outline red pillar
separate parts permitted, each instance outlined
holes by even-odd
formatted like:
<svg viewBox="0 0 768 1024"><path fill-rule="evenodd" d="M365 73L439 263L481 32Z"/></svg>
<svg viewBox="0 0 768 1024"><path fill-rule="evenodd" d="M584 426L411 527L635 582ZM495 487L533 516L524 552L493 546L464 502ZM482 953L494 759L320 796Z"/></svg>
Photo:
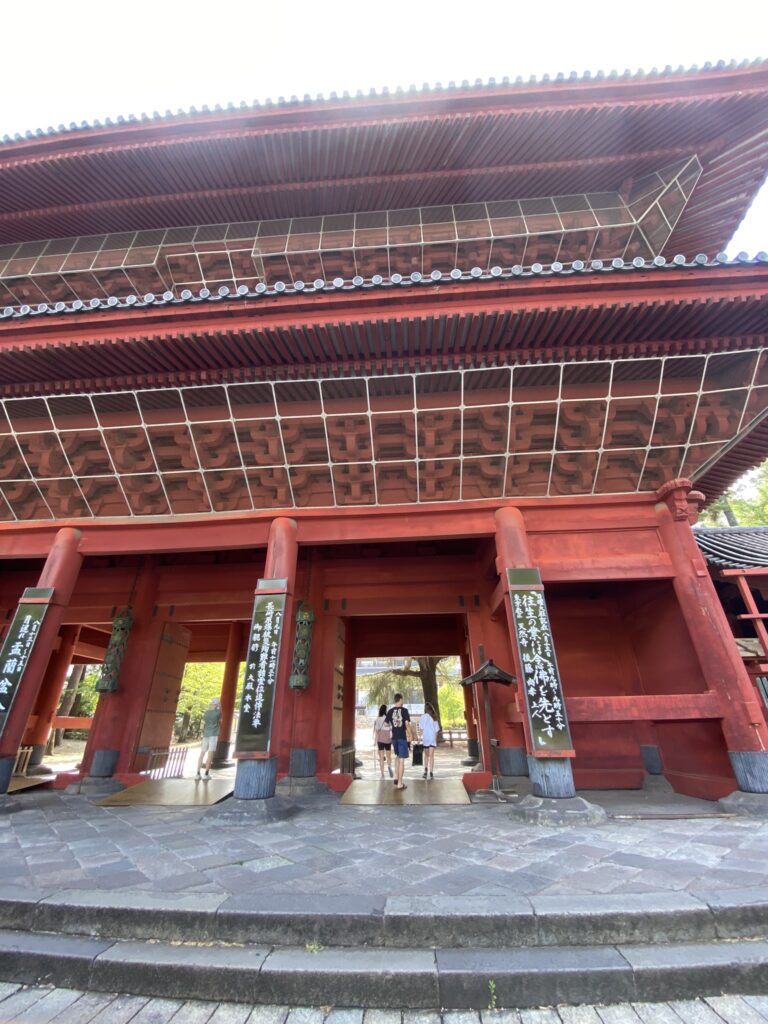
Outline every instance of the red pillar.
<svg viewBox="0 0 768 1024"><path fill-rule="evenodd" d="M473 688L469 686L462 687L464 702L464 715L467 731L467 756L461 763L466 766L473 766L479 762L479 747L477 725L475 719L473 692ZM472 673L471 664L469 654L464 652L460 655L461 673L463 679Z"/></svg>
<svg viewBox="0 0 768 1024"><path fill-rule="evenodd" d="M221 721L217 748L211 767L218 768L225 767L229 762L231 739L235 700L243 641L244 627L243 622L232 622L229 627L220 701L221 701Z"/></svg>
<svg viewBox="0 0 768 1024"><path fill-rule="evenodd" d="M61 631L58 650L52 654L39 692L34 711L37 721L25 732L24 743L34 748L29 762L30 766L38 765L42 762L56 712L71 664L81 626L71 625L63 627Z"/></svg>
<svg viewBox="0 0 768 1024"><path fill-rule="evenodd" d="M696 542L690 525L688 499L692 484L685 479L676 479L662 486L657 493L656 510L661 538L674 567L673 585L708 687L719 694L724 712L722 727L734 773L742 790L753 792L768 792L768 729L753 685L737 649L727 618L718 598L704 558Z"/></svg>
<svg viewBox="0 0 768 1024"><path fill-rule="evenodd" d="M350 643L349 624L347 624L347 642L345 646L343 694L342 727L342 746L344 751L341 772L355 775L355 763L357 759L355 747L356 703L356 653L353 643Z"/></svg>
<svg viewBox="0 0 768 1024"><path fill-rule="evenodd" d="M272 752L278 759L278 772L283 773L288 771L293 721L289 684L293 650L293 610L298 554L297 521L284 517L274 519L270 527L264 579L287 579L287 589L280 657L278 671L273 722Z"/></svg>
<svg viewBox="0 0 768 1024"><path fill-rule="evenodd" d="M112 693L104 693L100 696L83 760L83 772L98 777L111 776L116 771L125 772L130 770L140 738L148 696L164 624L160 618L153 615L157 583L157 574L153 561L148 558L141 567L130 603L133 610L133 623L119 677L119 689Z"/></svg>
<svg viewBox="0 0 768 1024"><path fill-rule="evenodd" d="M469 691L469 700L476 727L478 750L478 756L483 772L487 774L490 786L490 774L492 770L492 763L490 741L485 710L480 700L477 686L467 686L464 691ZM471 670L476 671L487 658L485 651L485 640L482 623L479 615L472 613L467 615L467 624L470 653L469 657ZM467 699L465 695L465 707Z"/></svg>
<svg viewBox="0 0 768 1024"><path fill-rule="evenodd" d="M23 676L20 687L9 713L0 742L0 792L7 792L17 752L29 717L35 704L56 637L76 583L83 559L79 549L81 532L71 528L64 528L58 531L38 581L38 588L53 588L53 594Z"/></svg>
<svg viewBox="0 0 768 1024"><path fill-rule="evenodd" d="M497 510L495 514L496 532L497 570L502 581L506 585L506 569L511 568L533 568L524 519L520 511L513 507L506 507ZM534 794L546 797L569 798L575 795L571 762L568 757L534 757L527 716L524 711L523 724L529 773L534 786ZM515 628L509 595L504 600L516 675L521 687L524 677L515 635ZM518 751L509 757L509 765L516 765L521 759ZM520 774L516 766L513 774Z"/></svg>

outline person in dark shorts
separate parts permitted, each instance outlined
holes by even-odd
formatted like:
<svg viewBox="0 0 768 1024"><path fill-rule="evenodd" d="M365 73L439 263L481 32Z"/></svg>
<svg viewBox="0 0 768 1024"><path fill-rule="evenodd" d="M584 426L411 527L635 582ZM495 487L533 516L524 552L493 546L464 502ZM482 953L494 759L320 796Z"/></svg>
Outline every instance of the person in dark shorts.
<svg viewBox="0 0 768 1024"><path fill-rule="evenodd" d="M387 711L387 704L381 704L378 714L373 727L374 742L378 751L378 755L381 779L384 779L384 767L386 759L390 778L393 778L391 746L392 736L390 726L386 724L385 718Z"/></svg>
<svg viewBox="0 0 768 1024"><path fill-rule="evenodd" d="M394 784L396 788L401 790L407 788L403 781L404 768L409 752L409 743L413 741L413 735L409 711L403 705L403 695L397 692L394 696L394 706L390 708L385 717L385 721L389 724L392 732L392 745L396 760Z"/></svg>

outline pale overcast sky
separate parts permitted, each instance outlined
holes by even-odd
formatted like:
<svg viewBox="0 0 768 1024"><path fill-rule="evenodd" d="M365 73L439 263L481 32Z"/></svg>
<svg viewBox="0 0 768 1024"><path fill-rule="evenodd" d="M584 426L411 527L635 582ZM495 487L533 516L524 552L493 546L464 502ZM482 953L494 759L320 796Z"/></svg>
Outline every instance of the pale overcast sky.
<svg viewBox="0 0 768 1024"><path fill-rule="evenodd" d="M635 70L768 56L768 3L762 0L647 0L641 3L577 3L572 0L453 0L402 4L361 0L332 4L295 0L279 3L229 1L225 4L198 3L193 0L135 0L127 5L101 0L30 0L25 4L5 2L0 11L0 78L3 100L0 109L0 135L106 117L272 97L350 91L456 80L604 69ZM730 252L768 250L768 188L764 189L729 248Z"/></svg>

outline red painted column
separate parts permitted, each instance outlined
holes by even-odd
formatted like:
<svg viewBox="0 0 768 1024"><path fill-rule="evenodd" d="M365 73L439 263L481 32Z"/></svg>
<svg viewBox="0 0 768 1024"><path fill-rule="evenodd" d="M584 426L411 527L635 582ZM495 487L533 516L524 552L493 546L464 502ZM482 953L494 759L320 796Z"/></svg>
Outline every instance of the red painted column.
<svg viewBox="0 0 768 1024"><path fill-rule="evenodd" d="M337 619L335 614L320 611L315 623L310 660L310 670L311 688L307 695L311 698L315 716L314 725L310 733L310 725L308 721L302 731L308 745L317 750L317 775L326 777L330 775L332 770L333 724L333 713L335 676L334 663L336 641ZM317 606L322 610L322 600Z"/></svg>
<svg viewBox="0 0 768 1024"><path fill-rule="evenodd" d="M157 573L153 560L148 557L140 569L130 602L134 618L119 676L119 689L113 693L103 693L99 699L83 760L83 773L98 777L112 776L115 771L123 772L130 771L141 734L146 706L164 625L162 619L153 615L157 586Z"/></svg>
<svg viewBox="0 0 768 1024"><path fill-rule="evenodd" d="M356 652L354 646L350 641L348 628L344 664L344 680L342 722L342 745L345 752L342 759L342 772L354 775L357 756L355 748L356 706Z"/></svg>
<svg viewBox="0 0 768 1024"><path fill-rule="evenodd" d="M675 479L658 489L656 509L660 536L672 562L675 573L673 585L708 687L719 694L724 712L722 727L733 769L741 790L768 793L768 729L753 685L737 649L727 618L718 598L704 558L695 540L689 521L689 494L692 486L689 480Z"/></svg>
<svg viewBox="0 0 768 1024"><path fill-rule="evenodd" d="M278 671L273 722L272 753L278 757L278 770L281 774L288 770L291 743L292 721L289 682L293 651L293 611L298 555L298 531L296 521L285 517L274 519L270 527L264 575L264 579L287 579L287 591L281 648Z"/></svg>
<svg viewBox="0 0 768 1024"><path fill-rule="evenodd" d="M280 651L277 672L269 754L237 754L237 767L234 795L236 799L260 799L273 797L277 773L284 774L288 771L292 729L292 703L290 699L289 682L293 649L293 610L298 554L298 532L296 520L278 516L270 525L263 580L286 580L286 595Z"/></svg>
<svg viewBox="0 0 768 1024"><path fill-rule="evenodd" d="M476 725L479 761L483 772L488 775L488 785L490 785L492 764L490 741L485 710L480 699L480 693L476 684L466 688L470 693L469 698ZM485 651L485 639L483 631L483 625L478 614L472 613L467 615L467 624L470 653L470 669L475 672L487 658Z"/></svg>
<svg viewBox="0 0 768 1024"><path fill-rule="evenodd" d="M36 721L27 731L24 738L25 744L34 748L28 765L35 766L42 762L56 712L71 664L81 626L70 625L62 627L58 650L51 655L35 706Z"/></svg>
<svg viewBox="0 0 768 1024"><path fill-rule="evenodd" d="M71 528L63 528L57 533L37 584L41 588L52 588L54 592L21 681L21 685L11 708L0 743L0 793L7 792L17 752L29 717L35 704L56 637L76 583L83 559L80 549L81 532Z"/></svg>
<svg viewBox="0 0 768 1024"><path fill-rule="evenodd" d="M467 746L467 757L462 761L463 765L470 767L476 765L479 761L479 749L477 725L475 719L473 694L470 685L463 688L464 708L464 716L466 724L468 741ZM471 674L471 663L468 653L461 653L460 658L462 679Z"/></svg>
<svg viewBox="0 0 768 1024"><path fill-rule="evenodd" d="M212 767L221 768L230 764L231 740L235 701L245 625L241 622L232 622L229 627L221 692L221 721L217 748L212 763Z"/></svg>
<svg viewBox="0 0 768 1024"><path fill-rule="evenodd" d="M502 581L506 584L506 569L511 568L533 568L524 519L520 511L513 507L505 507L497 510L494 517L496 525L496 567ZM569 798L575 795L570 757L534 757L527 716L524 710L523 723L529 773L534 786L535 795L558 798ZM524 677L516 640L514 620L509 595L504 601L515 667L515 674L521 687ZM512 755L509 763L516 762L521 758Z"/></svg>

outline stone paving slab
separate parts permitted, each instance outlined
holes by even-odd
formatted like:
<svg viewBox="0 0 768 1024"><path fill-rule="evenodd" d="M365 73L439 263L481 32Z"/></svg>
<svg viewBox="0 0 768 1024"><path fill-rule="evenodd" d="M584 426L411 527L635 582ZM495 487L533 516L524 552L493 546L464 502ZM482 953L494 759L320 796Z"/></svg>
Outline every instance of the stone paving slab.
<svg viewBox="0 0 768 1024"><path fill-rule="evenodd" d="M23 901L46 899L66 890L190 895L204 897L302 895L430 897L552 897L642 893L719 894L725 908L729 891L768 889L768 819L722 817L667 820L612 820L603 825L561 828L526 825L513 821L504 805L408 808L342 807L329 795L296 802L297 814L283 821L253 821L247 814L214 823L207 812L198 808L99 807L83 796L33 790L16 798L23 810L0 814L0 892L12 888Z"/></svg>
<svg viewBox="0 0 768 1024"><path fill-rule="evenodd" d="M17 1024L766 1024L768 1020L768 995L724 996L666 1002L640 1002L604 1005L550 1006L520 1010L503 1008L456 1011L408 1011L373 1009L358 1007L317 1007L284 1005L260 1006L204 1001L178 1000L94 993L73 989L36 987L26 988L13 985L12 991L0 986L0 1020Z"/></svg>

